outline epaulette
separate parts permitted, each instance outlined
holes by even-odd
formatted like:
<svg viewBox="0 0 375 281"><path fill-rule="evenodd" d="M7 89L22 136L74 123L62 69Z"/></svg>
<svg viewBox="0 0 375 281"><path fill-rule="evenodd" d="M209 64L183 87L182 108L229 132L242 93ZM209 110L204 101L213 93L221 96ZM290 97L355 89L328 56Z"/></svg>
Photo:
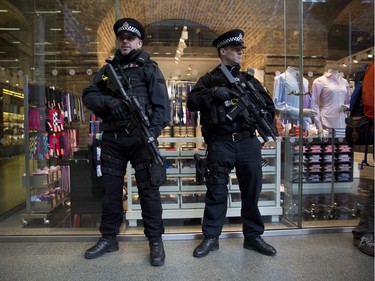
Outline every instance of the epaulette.
<svg viewBox="0 0 375 281"><path fill-rule="evenodd" d="M146 62L150 60L150 56L149 53L148 53L144 51L142 51L138 57L137 56L136 62L141 65L145 65Z"/></svg>
<svg viewBox="0 0 375 281"><path fill-rule="evenodd" d="M208 72L210 75L211 75L217 72L221 65L220 63L219 65L215 67L215 68Z"/></svg>

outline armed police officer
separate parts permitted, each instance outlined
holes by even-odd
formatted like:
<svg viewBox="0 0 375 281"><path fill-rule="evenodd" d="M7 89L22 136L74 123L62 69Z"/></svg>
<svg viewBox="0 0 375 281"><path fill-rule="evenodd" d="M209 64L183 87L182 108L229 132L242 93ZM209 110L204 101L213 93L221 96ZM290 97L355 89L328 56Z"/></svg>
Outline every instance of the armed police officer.
<svg viewBox="0 0 375 281"><path fill-rule="evenodd" d="M146 148L146 142L140 141L143 137L139 128L132 117L120 92L113 87L114 83L108 77L108 64L97 73L90 85L83 90L83 104L103 120L99 128L103 132L101 144L101 168L104 193L102 201L102 209L101 224L99 229L102 235L97 244L86 251L85 258L90 259L96 258L107 252L117 251L119 249L117 235L123 222L123 185L128 161L133 165L142 211L142 217L145 235L148 239L150 248L150 261L153 266L160 266L164 264L165 254L162 239L164 228L162 218L162 208L159 187L165 175L164 165L153 165L149 152ZM117 39L118 47L113 58L107 61L113 68L120 78L127 95L136 98L149 120L148 131L156 141L162 130L169 123L170 113L168 94L164 78L156 63L150 59L150 55L142 49L143 40L145 33L143 26L136 20L131 18L123 18L116 21L113 27Z"/></svg>
<svg viewBox="0 0 375 281"><path fill-rule="evenodd" d="M239 93L233 91L232 86L225 77L219 67L204 75L198 80L188 97L187 106L190 111L200 111L202 134L207 145L207 158L206 191L204 215L202 224L203 240L194 250L193 257L205 257L211 251L219 250L219 238L226 218L229 175L230 171L235 168L241 194L241 215L243 222L244 248L254 250L266 255L273 256L277 254L274 247L266 243L261 237L264 231L264 226L258 206L258 200L262 185L261 144L255 134L256 122L249 112L245 110L232 120L226 117L239 97ZM263 98L265 106L262 110L267 112L266 116L268 123L272 124L275 116L273 101L257 79L239 70L245 46L243 40L244 32L239 29L234 29L223 34L213 41L213 45L217 50L222 65L226 67L234 78L239 83L243 84L249 81ZM245 91L247 95L252 93Z"/></svg>

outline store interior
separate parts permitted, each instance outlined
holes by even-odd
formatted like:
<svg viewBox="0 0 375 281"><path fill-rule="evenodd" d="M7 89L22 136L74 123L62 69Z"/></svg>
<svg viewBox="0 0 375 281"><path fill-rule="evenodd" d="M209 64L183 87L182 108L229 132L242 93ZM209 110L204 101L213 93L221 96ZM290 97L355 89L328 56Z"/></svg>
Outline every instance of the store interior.
<svg viewBox="0 0 375 281"><path fill-rule="evenodd" d="M307 1L303 0L247 1L174 1L173 5L167 1L146 0L142 1L110 0L60 0L48 1L4 0L0 5L0 86L1 90L0 171L0 235L10 236L25 235L97 235L100 221L101 187L91 160L91 143L99 132L99 121L81 103L81 93L115 49L115 39L112 28L115 19L121 17L134 17L144 24L147 36L144 41L144 48L158 64L166 80L172 108L171 124L162 133L159 139L159 147L162 155L167 157L168 179L161 187L166 234L199 233L204 204L205 185L196 183L193 155L196 151L203 155L205 146L200 131L200 125L187 114L185 103L187 95L199 77L219 64L216 49L212 47L212 41L220 34L235 27L244 29L246 50L241 68L252 72L274 99L277 80L290 68L302 73L307 85L305 93L312 93L314 82L329 70L335 69L349 85L349 94L353 91L355 74L364 65L374 61L374 1L346 0ZM374 186L373 146L366 155L362 146L349 146L345 141L343 128L327 130L321 139L313 131L298 125L302 119L300 115L292 122L280 116L279 138L265 143L262 150L263 163L263 190L259 204L267 230L279 231L320 228L350 228L357 224L369 189ZM124 222L121 235L143 235L140 209L132 168L129 165L124 188ZM228 211L224 232L241 232L239 189L233 172L229 185ZM47 118L52 114L61 114L65 124L60 128L50 128ZM65 99L75 105L60 112L56 108L56 104L63 107ZM296 92L304 92L303 86L299 85ZM318 163L318 170L311 169Z"/></svg>

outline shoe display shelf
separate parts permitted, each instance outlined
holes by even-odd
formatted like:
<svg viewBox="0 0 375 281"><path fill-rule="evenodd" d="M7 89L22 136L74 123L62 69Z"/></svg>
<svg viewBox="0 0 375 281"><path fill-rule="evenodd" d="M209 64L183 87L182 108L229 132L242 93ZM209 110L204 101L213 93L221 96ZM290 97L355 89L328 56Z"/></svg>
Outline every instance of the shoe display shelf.
<svg viewBox="0 0 375 281"><path fill-rule="evenodd" d="M178 137L176 138L158 138L160 147L163 147L163 143L168 145L173 144L172 148L160 149L162 156L166 158L167 180L160 187L163 211L163 219L179 219L202 218L205 204L205 196L206 188L205 183L199 185L195 180L196 168L195 170L194 154L198 153L203 156L207 152L203 147L203 137ZM278 138L276 142L270 142L265 144L262 150L263 164L263 187L259 202L260 211L263 216L271 216L273 221L278 221L282 211L280 204L280 139ZM129 163L126 177L128 194L129 194L126 216L130 226L137 226L137 220L141 220L141 209L134 174L134 170ZM239 187L233 170L230 175L230 181L228 185L229 194L228 201L227 217L240 217L240 212L241 204Z"/></svg>

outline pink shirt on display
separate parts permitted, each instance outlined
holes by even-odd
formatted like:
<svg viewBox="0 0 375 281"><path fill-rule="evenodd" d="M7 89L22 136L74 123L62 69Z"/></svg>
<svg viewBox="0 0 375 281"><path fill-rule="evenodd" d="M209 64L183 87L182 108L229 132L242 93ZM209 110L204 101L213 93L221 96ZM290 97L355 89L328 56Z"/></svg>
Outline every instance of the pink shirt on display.
<svg viewBox="0 0 375 281"><path fill-rule="evenodd" d="M315 118L315 122L317 129L328 128L345 128L346 126L345 121L346 115L341 106L345 105L349 106L350 96L350 87L348 81L340 75L328 72L323 75L315 79L312 86L311 108L318 113L317 117ZM319 106L320 102L322 106Z"/></svg>

